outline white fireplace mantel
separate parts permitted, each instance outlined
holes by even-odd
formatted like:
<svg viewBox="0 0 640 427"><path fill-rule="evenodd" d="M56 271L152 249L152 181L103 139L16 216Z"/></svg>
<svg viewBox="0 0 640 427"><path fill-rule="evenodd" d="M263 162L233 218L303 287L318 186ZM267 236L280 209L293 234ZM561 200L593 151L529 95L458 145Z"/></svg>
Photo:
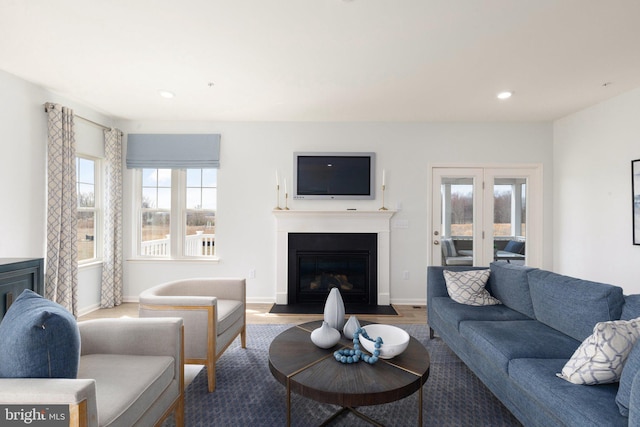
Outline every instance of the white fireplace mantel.
<svg viewBox="0 0 640 427"><path fill-rule="evenodd" d="M378 290L377 300L379 305L390 305L390 220L396 211L389 210L367 211L348 210L342 211L311 211L289 210L273 210L277 225L276 248L276 303L287 305L288 301L287 271L288 263L288 233L377 233L378 257L377 263L378 269L378 276L377 280Z"/></svg>

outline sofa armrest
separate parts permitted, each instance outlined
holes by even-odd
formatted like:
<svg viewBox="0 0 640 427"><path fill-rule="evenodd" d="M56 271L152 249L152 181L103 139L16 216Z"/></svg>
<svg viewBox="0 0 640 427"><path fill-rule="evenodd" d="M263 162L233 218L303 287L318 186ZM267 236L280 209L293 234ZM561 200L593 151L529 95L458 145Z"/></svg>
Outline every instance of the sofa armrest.
<svg viewBox="0 0 640 427"><path fill-rule="evenodd" d="M243 278L194 278L192 279L184 279L165 283L155 286L144 291L140 294L139 299L140 304L147 305L159 304L170 305L198 305L202 306L213 305L207 301L215 301L215 298L221 299L236 300L246 302L246 280Z"/></svg>
<svg viewBox="0 0 640 427"><path fill-rule="evenodd" d="M173 357L176 361L181 362L183 319L174 317L165 318L135 318L97 319L78 322L81 338L81 354L118 354L141 355L157 355Z"/></svg>
<svg viewBox="0 0 640 427"><path fill-rule="evenodd" d="M33 378L0 378L0 404L5 405L69 405L70 426L87 426L91 427L98 426L96 392L95 379L65 379Z"/></svg>
<svg viewBox="0 0 640 427"><path fill-rule="evenodd" d="M206 307L217 306L217 302L218 298L214 296L206 296L164 295L140 294L139 301L140 307L160 306L177 307Z"/></svg>
<svg viewBox="0 0 640 427"><path fill-rule="evenodd" d="M427 306L429 303L429 299L437 297L448 296L448 293L446 289L446 285L443 274L445 267L433 266L429 266L427 270Z"/></svg>
<svg viewBox="0 0 640 427"><path fill-rule="evenodd" d="M427 271L427 306L431 298L440 297L448 297L449 295L447 290L443 272L444 270L455 271L463 271L487 269L487 267L459 266L428 266Z"/></svg>

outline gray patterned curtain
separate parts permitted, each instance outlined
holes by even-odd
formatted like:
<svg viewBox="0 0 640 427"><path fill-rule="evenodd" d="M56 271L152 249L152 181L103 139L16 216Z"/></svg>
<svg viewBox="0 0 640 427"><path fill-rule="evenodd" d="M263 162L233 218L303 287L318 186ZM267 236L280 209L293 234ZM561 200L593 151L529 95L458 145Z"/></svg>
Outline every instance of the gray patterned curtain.
<svg viewBox="0 0 640 427"><path fill-rule="evenodd" d="M104 130L105 142L105 192L104 215L104 247L101 294L101 308L111 308L121 304L123 299L122 232L122 132L117 129Z"/></svg>
<svg viewBox="0 0 640 427"><path fill-rule="evenodd" d="M69 310L73 315L77 317L77 293L78 279L77 260L78 256L77 243L77 202L75 161L76 154L75 143L74 114L72 109L55 104L47 103L45 109L48 114L48 149L47 172L48 193L47 216L47 243L45 292L47 298L60 304Z"/></svg>

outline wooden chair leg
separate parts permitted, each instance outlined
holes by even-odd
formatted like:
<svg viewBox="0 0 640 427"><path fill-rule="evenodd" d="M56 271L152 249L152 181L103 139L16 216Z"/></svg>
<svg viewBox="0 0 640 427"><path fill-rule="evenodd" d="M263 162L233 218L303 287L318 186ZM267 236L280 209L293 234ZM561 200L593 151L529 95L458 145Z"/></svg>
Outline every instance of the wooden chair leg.
<svg viewBox="0 0 640 427"><path fill-rule="evenodd" d="M175 423L176 427L184 427L184 396L181 396L179 400L178 404L175 410Z"/></svg>
<svg viewBox="0 0 640 427"><path fill-rule="evenodd" d="M215 389L216 384L215 381L215 361L210 358L207 362L206 369L207 367L208 385L208 392L212 393Z"/></svg>
<svg viewBox="0 0 640 427"><path fill-rule="evenodd" d="M216 364L214 363L207 363L207 378L209 381L209 393L212 393L216 388Z"/></svg>
<svg viewBox="0 0 640 427"><path fill-rule="evenodd" d="M241 346L242 348L246 348L246 325L245 325L242 330L241 333Z"/></svg>
<svg viewBox="0 0 640 427"><path fill-rule="evenodd" d="M429 335L430 339L434 339L435 335L434 331L430 326L429 329Z"/></svg>

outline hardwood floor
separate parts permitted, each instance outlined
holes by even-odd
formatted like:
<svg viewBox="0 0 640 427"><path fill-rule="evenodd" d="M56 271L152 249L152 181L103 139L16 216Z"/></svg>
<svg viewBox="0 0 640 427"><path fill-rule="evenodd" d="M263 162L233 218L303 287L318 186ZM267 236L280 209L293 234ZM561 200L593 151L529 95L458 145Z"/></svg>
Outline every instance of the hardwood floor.
<svg viewBox="0 0 640 427"><path fill-rule="evenodd" d="M321 319L323 315L316 315L273 314L269 313L272 304L247 303L247 324L297 324L319 319ZM426 309L424 305L419 306L403 305L393 305L398 313L398 316L362 315L356 315L360 319L379 323L402 324L426 324ZM100 309L79 317L78 321L100 318L131 317L138 317L138 303L124 303L117 307L109 309Z"/></svg>

